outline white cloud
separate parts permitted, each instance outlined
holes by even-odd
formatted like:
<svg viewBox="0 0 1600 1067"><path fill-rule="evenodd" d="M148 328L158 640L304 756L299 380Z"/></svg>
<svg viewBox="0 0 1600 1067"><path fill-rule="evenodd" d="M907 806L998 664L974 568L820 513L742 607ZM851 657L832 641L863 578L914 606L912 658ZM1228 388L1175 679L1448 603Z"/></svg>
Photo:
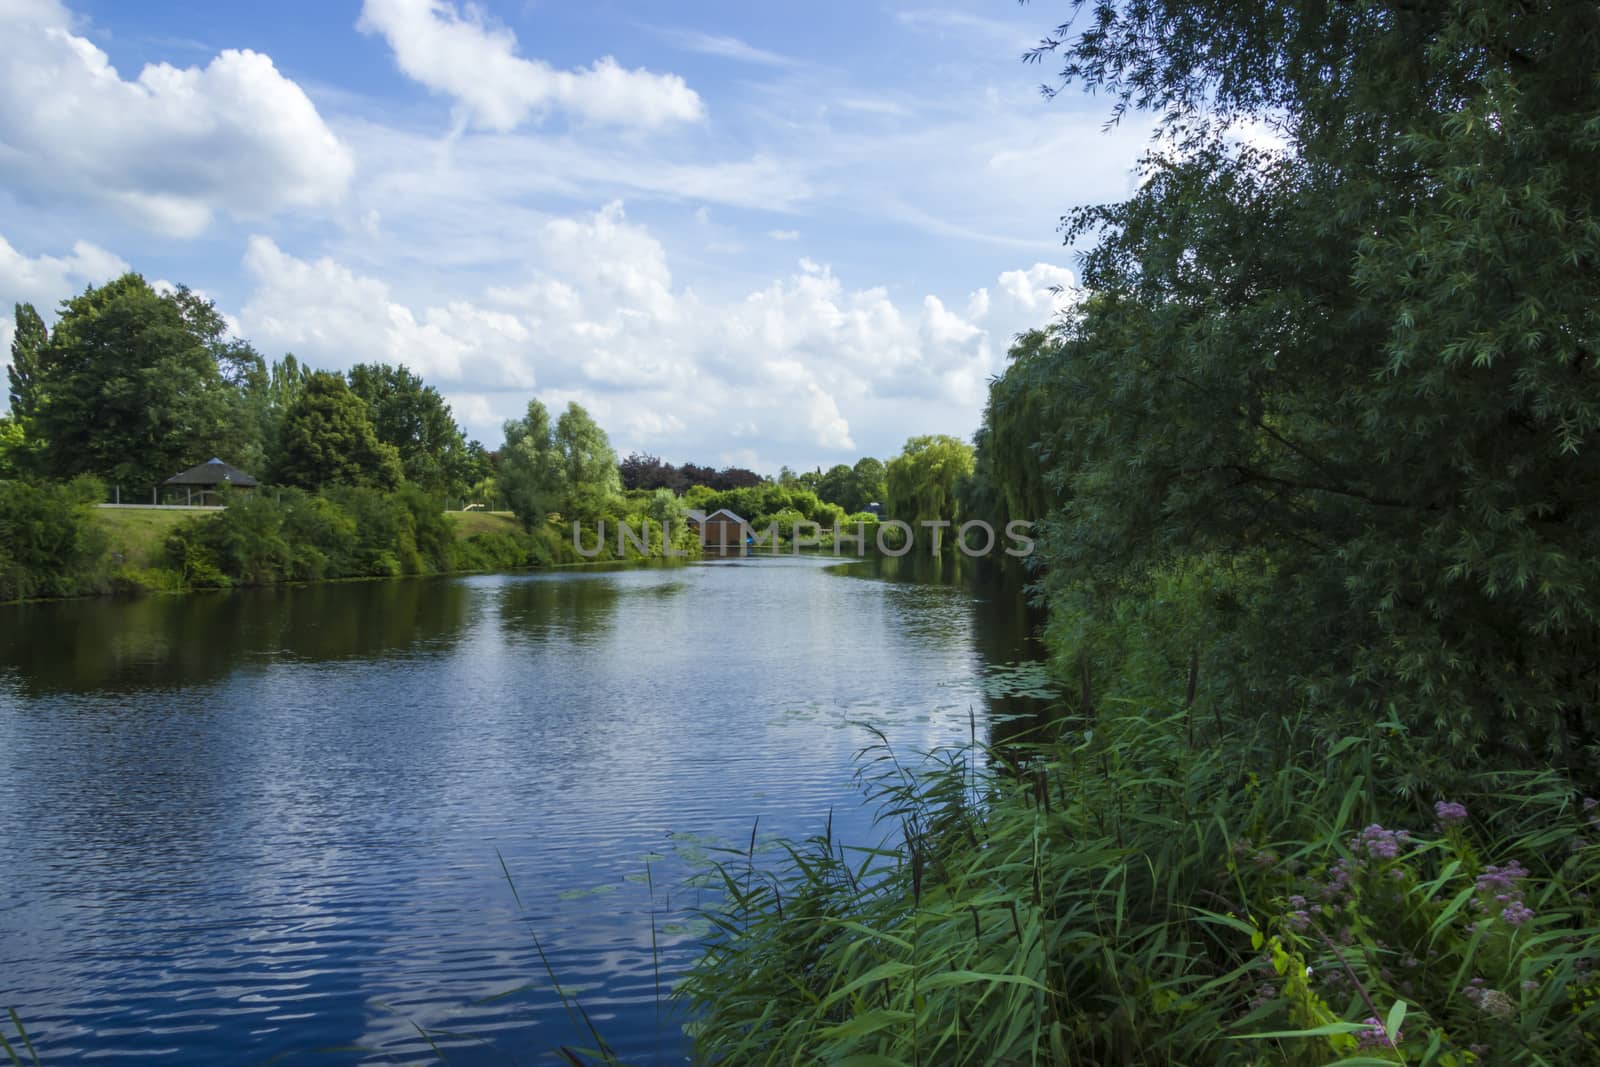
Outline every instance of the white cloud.
<svg viewBox="0 0 1600 1067"><path fill-rule="evenodd" d="M752 64L784 68L798 66L797 62L790 57L751 45L744 41L731 36L711 34L698 31L673 29L664 29L657 31L668 41L683 50Z"/></svg>
<svg viewBox="0 0 1600 1067"><path fill-rule="evenodd" d="M463 12L450 0L365 0L357 28L385 37L402 72L425 87L454 98L463 117L476 127L506 132L556 107L578 118L599 123L653 127L700 119L705 111L699 97L679 76L624 69L611 56L603 57L586 69L559 72L543 62L518 56L516 36L510 29L492 24L478 6L469 4Z"/></svg>
<svg viewBox="0 0 1600 1067"><path fill-rule="evenodd" d="M248 50L223 50L205 68L150 64L132 81L124 80L97 46L72 32L72 15L55 0L0 0L0 170L41 198L86 199L108 204L141 224L166 235L188 237L205 230L217 210L256 219L280 210L328 205L342 197L354 169L350 154L330 131L305 93L277 71L270 57Z"/></svg>
<svg viewBox="0 0 1600 1067"><path fill-rule="evenodd" d="M534 384L531 368L516 357L518 347L528 341L527 327L516 317L457 301L427 309L419 315L393 299L385 283L359 275L326 257L310 262L286 254L269 237L255 236L249 240L244 265L257 287L239 317L243 334L271 350L291 350L316 365L343 370L356 362L378 360L407 365L426 378L440 382L459 382L469 373L524 389Z"/></svg>
<svg viewBox="0 0 1600 1067"><path fill-rule="evenodd" d="M768 231L768 236L774 240L784 242L797 241L801 235L799 231L795 230L789 230L776 229Z"/></svg>
<svg viewBox="0 0 1600 1067"><path fill-rule="evenodd" d="M843 459L860 450L891 455L912 433L974 430L989 376L999 370L1011 334L1045 322L1053 306L1049 286L1072 278L1067 270L1044 263L1002 274L957 311L934 294L903 304L882 287L851 289L826 265L803 258L793 271L735 299L709 300L674 279L665 247L616 202L591 214L547 220L531 235L528 273L516 284L488 287L477 298L440 304L405 301L385 283L326 258L298 259L264 237L252 238L245 262L256 288L240 317L245 334L266 351L292 350L315 365L342 368L361 360L403 361L441 387L471 431L492 444L499 440L499 422L520 412L533 390L554 406L576 397L607 427L619 449L642 448L664 455L720 462L735 454L760 456L760 465Z"/></svg>
<svg viewBox="0 0 1600 1067"><path fill-rule="evenodd" d="M1037 263L1028 269L1003 272L999 278L1000 289L1020 307L1046 318L1053 317L1071 305L1075 298L1076 279L1070 270L1047 263Z"/></svg>

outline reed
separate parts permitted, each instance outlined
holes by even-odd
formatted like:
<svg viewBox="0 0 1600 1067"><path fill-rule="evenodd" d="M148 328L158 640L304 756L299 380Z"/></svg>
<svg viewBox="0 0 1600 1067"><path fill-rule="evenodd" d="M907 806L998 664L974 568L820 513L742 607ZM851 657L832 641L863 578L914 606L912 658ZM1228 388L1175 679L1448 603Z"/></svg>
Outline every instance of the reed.
<svg viewBox="0 0 1600 1067"><path fill-rule="evenodd" d="M886 840L863 848L836 841L830 829L787 847L775 867L758 867L753 854L721 861L721 901L705 913L718 933L675 992L689 1007L699 1061L717 1064L1005 1065L1012 1064L1496 1064L1600 1062L1600 928L1591 896L1600 867L1600 824L1587 801L1553 770L1463 772L1447 797L1395 793L1383 787L1402 745L1385 725L1331 739L1319 722L1237 718L1213 733L1197 730L1182 709L1167 713L1108 699L1097 713L1063 719L1044 736L991 749L975 744L935 753L916 771L880 736L862 755L861 784L879 804Z"/></svg>

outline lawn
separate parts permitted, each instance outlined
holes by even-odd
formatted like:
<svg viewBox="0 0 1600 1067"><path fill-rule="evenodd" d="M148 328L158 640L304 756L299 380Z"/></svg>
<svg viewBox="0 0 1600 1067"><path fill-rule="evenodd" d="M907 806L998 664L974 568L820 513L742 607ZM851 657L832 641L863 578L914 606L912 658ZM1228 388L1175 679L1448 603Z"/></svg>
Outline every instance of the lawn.
<svg viewBox="0 0 1600 1067"><path fill-rule="evenodd" d="M107 536L109 553L115 557L118 553L128 566L138 568L159 567L167 537L176 526L192 518L218 514L214 512L190 510L165 510L122 508L96 508L96 520ZM520 524L510 512L452 511L446 513L455 526L458 537L463 538L483 533L510 533L521 529Z"/></svg>
<svg viewBox="0 0 1600 1067"><path fill-rule="evenodd" d="M167 537L178 525L190 519L214 515L218 512L187 510L165 510L122 508L96 508L94 512L98 523L107 536L109 554L114 558L119 554L127 566L138 568L160 566Z"/></svg>
<svg viewBox="0 0 1600 1067"><path fill-rule="evenodd" d="M447 515L456 525L458 537L464 538L479 534L512 533L521 529L521 525L511 512L465 511L448 511Z"/></svg>

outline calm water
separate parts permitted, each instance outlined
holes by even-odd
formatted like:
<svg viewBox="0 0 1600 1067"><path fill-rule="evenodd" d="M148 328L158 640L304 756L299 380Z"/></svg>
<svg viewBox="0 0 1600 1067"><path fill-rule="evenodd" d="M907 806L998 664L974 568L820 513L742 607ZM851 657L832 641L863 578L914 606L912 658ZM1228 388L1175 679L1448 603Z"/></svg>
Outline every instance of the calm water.
<svg viewBox="0 0 1600 1067"><path fill-rule="evenodd" d="M811 834L835 807L835 829L866 844L878 838L851 784L852 756L869 738L852 720L870 721L907 749L963 740L988 711L978 685L986 664L1031 657L1019 600L887 562L839 567L818 559L762 559L706 565L306 587L210 596L0 608L0 1008L16 1006L46 1063L437 1062L415 1027L430 1030L455 1064L545 1063L558 1044L593 1045L566 1013L533 942L624 1058L637 1063L685 1061L680 1019L659 1019L651 927L661 948L662 982L693 956L699 931L691 918L707 850L762 834Z"/></svg>

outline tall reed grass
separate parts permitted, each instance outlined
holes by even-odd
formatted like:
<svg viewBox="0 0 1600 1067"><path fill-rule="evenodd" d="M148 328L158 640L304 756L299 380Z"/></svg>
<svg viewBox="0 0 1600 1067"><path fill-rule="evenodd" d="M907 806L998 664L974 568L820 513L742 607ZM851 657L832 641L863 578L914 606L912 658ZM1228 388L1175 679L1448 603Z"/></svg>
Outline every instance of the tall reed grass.
<svg viewBox="0 0 1600 1067"><path fill-rule="evenodd" d="M718 932L675 994L689 1004L698 1058L710 1064L990 1065L1053 1064L1600 1064L1600 930L1592 897L1600 863L1600 813L1554 771L1461 773L1447 798L1389 790L1407 749L1396 723L1330 738L1323 723L1245 718L1202 730L1184 713L1153 716L1133 703L1107 704L1098 714L1068 718L1027 742L941 751L913 771L882 738L863 755L862 783L881 807L886 843L860 848L835 839L830 827L789 847L776 867L758 866L753 853L721 862L722 901L706 914Z"/></svg>

